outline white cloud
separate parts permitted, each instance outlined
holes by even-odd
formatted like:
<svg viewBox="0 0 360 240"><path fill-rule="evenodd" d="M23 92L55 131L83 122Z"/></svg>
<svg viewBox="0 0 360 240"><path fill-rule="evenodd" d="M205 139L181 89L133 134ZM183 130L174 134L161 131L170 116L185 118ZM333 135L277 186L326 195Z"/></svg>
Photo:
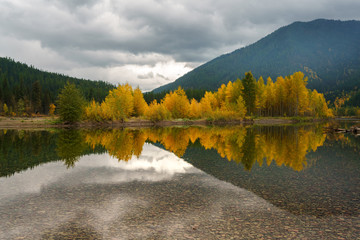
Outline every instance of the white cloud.
<svg viewBox="0 0 360 240"><path fill-rule="evenodd" d="M106 67L81 67L67 71L64 71L64 73L72 76L85 78L95 80L99 80L106 79L107 81L116 85L128 83L134 88L139 86L142 91L149 91L155 88L168 83L176 79L192 69L184 63L180 62L176 62L173 60L165 62L159 62L154 65L156 66L134 64Z"/></svg>
<svg viewBox="0 0 360 240"><path fill-rule="evenodd" d="M192 68L217 56L254 42L280 27L296 21L308 21L318 18L341 19L359 19L360 2L356 0L320 0L315 2L311 0L298 1L292 0L267 1L259 0L192 1L188 0L178 1L142 0L137 1L93 0L67 1L53 0L35 0L30 2L23 0L0 0L0 56L8 56L46 70L67 73L80 77L117 82L127 81L133 85L139 85L145 91L168 82L164 79L172 81ZM154 74L152 78L143 78L150 73Z"/></svg>

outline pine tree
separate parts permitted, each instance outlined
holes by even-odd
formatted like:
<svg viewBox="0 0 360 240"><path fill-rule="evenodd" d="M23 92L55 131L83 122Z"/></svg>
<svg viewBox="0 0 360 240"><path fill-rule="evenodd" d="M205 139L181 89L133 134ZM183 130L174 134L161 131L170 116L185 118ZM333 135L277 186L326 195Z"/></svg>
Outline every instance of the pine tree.
<svg viewBox="0 0 360 240"><path fill-rule="evenodd" d="M12 95L11 90L9 86L9 82L8 82L7 78L4 78L2 82L2 102L7 104L8 106L10 103L10 99Z"/></svg>
<svg viewBox="0 0 360 240"><path fill-rule="evenodd" d="M40 83L39 81L35 81L32 86L32 93L31 97L33 108L34 113L39 113L41 110L41 88Z"/></svg>
<svg viewBox="0 0 360 240"><path fill-rule="evenodd" d="M247 72L242 80L243 90L243 99L244 99L248 114L251 115L255 113L255 109L256 91L256 82L251 72Z"/></svg>
<svg viewBox="0 0 360 240"><path fill-rule="evenodd" d="M75 85L68 82L65 86L61 91L58 97L57 106L58 104L58 112L61 120L65 122L73 123L79 121L82 117L84 110L85 102L84 97L83 97L81 92L77 89Z"/></svg>
<svg viewBox="0 0 360 240"><path fill-rule="evenodd" d="M266 101L265 95L265 91L266 87L264 83L264 81L262 77L260 77L256 84L256 98L255 105L257 112L257 113L260 117L262 114L262 110L264 109L265 105L265 99Z"/></svg>

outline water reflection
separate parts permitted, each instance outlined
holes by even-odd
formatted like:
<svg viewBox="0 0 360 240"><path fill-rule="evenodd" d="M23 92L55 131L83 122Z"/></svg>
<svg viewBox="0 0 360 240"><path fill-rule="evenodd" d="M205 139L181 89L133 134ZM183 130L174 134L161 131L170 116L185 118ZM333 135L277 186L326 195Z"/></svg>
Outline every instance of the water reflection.
<svg viewBox="0 0 360 240"><path fill-rule="evenodd" d="M84 132L77 130L55 130L41 131L19 130L0 130L0 177L13 175L15 172L19 172L49 162L63 160L68 167L73 166L80 156L87 155L93 153L104 153L106 150L102 147L100 145L95 148L90 148L84 141Z"/></svg>
<svg viewBox="0 0 360 240"><path fill-rule="evenodd" d="M107 184L122 183L136 181L154 182L159 181L170 180L175 174L197 172L193 166L169 152L145 142L143 149L143 153L137 157L133 157L126 162L112 157L105 153L99 154L86 155L81 157L76 156L76 168L68 168L60 167L64 163L56 162L52 162L38 167L29 171L25 171L20 174L14 174L11 178L5 179L0 178L0 201L7 199L11 199L21 194L40 193L42 189L54 185L55 182L57 186L73 186L85 184ZM73 165L73 155L65 159L66 166Z"/></svg>
<svg viewBox="0 0 360 240"><path fill-rule="evenodd" d="M335 142L340 142L344 145L353 147L355 152L360 150L359 141L354 136L341 134L325 134L321 125L305 125L301 126L262 126L244 127L240 126L234 127L183 127L161 128L125 129L91 130L77 130L73 129L67 130L39 131L0 131L0 176L7 176L19 171L50 161L63 160L66 167L73 167L81 156L93 153L107 153L120 161L127 161L134 157L139 157L146 142L159 145L179 157L183 156L189 147L197 146L205 150L215 150L218 155L243 166L245 170L251 170L255 164L259 166L269 166L274 162L278 167L283 166L300 172L316 162L310 161L307 157L310 152L316 152L318 148L324 145L326 139Z"/></svg>
<svg viewBox="0 0 360 240"><path fill-rule="evenodd" d="M299 172L309 165L306 155L310 152L314 152L324 144L326 137L320 125L307 125L303 126L294 126L282 127L276 126L264 127L191 127L128 129L94 130L74 130L76 129L49 131L0 131L0 173L2 177L43 163L62 159L67 167L73 167L81 156L93 153L102 153L107 151L109 155L121 161L128 161L134 156L139 157L142 152L144 144L148 142L155 144L159 144L164 148L179 157L183 156L190 146L199 146L206 150L214 150L223 158L243 165L246 170L251 170L255 163L260 166L266 165L268 166L275 162L277 166L285 166ZM345 137L337 136L328 136L328 138L337 138L349 145L352 141Z"/></svg>
<svg viewBox="0 0 360 240"><path fill-rule="evenodd" d="M57 207L59 201L79 216L73 214L74 219L83 219L82 209L91 209L90 217L95 214L99 220L99 228L103 227L104 217L120 219L124 216L112 216L119 208L129 210L128 205L152 197L152 201L159 197L157 204L153 204L150 211L144 215L144 210L147 206L140 206L138 212L140 221L148 220L150 227L155 216L170 215L176 206L179 214L193 213L198 208L205 213L204 219L212 219L212 215L207 212L215 201L216 212L223 216L228 216L234 210L229 208L229 214L221 214L223 208L234 192L226 192L224 181L236 192L244 191L249 198L256 217L260 205L265 213L271 208L286 215L283 219L287 222L287 215L297 221L297 216L309 216L324 217L328 216L355 217L360 215L359 205L360 199L360 139L350 134L325 134L321 125L313 124L295 126L197 127L90 130L13 131L0 131L0 174L7 177L0 178L0 199L3 205L0 212L10 209L7 204L14 209L29 206L29 217L33 217L31 206L42 206L51 203L45 211L52 213L55 231L67 229L69 220L65 212L62 220L58 222L59 214L63 207ZM243 212L249 208L240 197L245 195L238 195L235 206L242 209L239 215L244 216L244 225L249 220ZM2 220L11 218L14 224L21 217L8 210L9 214L2 214ZM214 181L214 185L204 191L205 182ZM133 223L133 212L128 214L129 224ZM106 214L97 207L102 201ZM219 196L225 196L220 203L213 200ZM16 208L10 204L17 197ZM26 201L32 194L31 205ZM42 212L38 212L38 218L42 219ZM114 229L122 223L116 221ZM209 175L223 181L213 180ZM274 211L267 218L272 219ZM79 211L78 203L83 204ZM219 190L215 195L213 189ZM263 221L262 217L256 224ZM131 199L125 200L131 195Z"/></svg>
<svg viewBox="0 0 360 240"><path fill-rule="evenodd" d="M160 128L131 130L127 129L122 130L118 129L103 131L94 131L86 132L85 142L93 148L100 145L106 149L113 156L121 160L128 161L133 155L137 156L141 153L143 144L147 141L161 144L164 148L180 157L184 155L188 147L194 144L200 144L205 150L215 149L220 156L237 163L241 163L245 169L250 170L256 161L261 167L265 163L269 166L274 160L278 166L285 166L297 171L303 170L308 164L305 156L311 151L316 151L318 147L323 145L326 138L321 127L313 125L308 126L276 127L214 127L209 128L201 127L177 128Z"/></svg>
<svg viewBox="0 0 360 240"><path fill-rule="evenodd" d="M84 137L82 136L82 132L74 129L68 129L70 130L60 131L56 144L56 151L58 156L64 161L66 166L69 167L73 167L76 161L77 161L84 151L86 147L86 145L84 142Z"/></svg>

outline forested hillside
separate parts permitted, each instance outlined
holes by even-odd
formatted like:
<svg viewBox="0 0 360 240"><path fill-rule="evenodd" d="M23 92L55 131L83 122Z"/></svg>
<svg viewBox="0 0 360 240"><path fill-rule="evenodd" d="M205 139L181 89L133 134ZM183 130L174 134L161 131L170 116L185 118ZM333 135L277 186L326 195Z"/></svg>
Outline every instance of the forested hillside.
<svg viewBox="0 0 360 240"><path fill-rule="evenodd" d="M221 84L233 81L244 76L245 72L251 71L257 79L261 76L264 78L270 77L275 80L277 76L287 76L297 71L303 71L309 79L308 87L317 91L327 93L333 100L343 91L352 91L356 86L360 86L360 21L343 21L325 20L321 19L309 22L297 22L279 29L255 43L246 47L237 50L231 53L223 55L206 63L181 77L174 82L163 86L154 90L154 92L173 90L180 86L185 89L194 88L210 90L214 90L221 86Z"/></svg>
<svg viewBox="0 0 360 240"><path fill-rule="evenodd" d="M104 100L109 91L115 87L108 83L101 81L94 81L75 78L59 74L39 70L35 68L8 58L4 58L0 57L0 112L3 111L4 105L5 103L9 114L10 112L19 113L48 113L50 104L55 102L59 92L67 82L73 83L80 89L87 100L95 99L96 101L100 101Z"/></svg>

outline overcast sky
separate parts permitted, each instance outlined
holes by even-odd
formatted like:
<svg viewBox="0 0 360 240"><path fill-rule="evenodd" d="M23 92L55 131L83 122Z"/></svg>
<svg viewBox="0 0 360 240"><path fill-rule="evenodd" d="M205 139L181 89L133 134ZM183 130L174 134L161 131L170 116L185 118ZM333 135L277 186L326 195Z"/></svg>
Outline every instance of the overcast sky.
<svg viewBox="0 0 360 240"><path fill-rule="evenodd" d="M319 18L350 20L360 20L360 0L354 0L229 0L180 0L176 1L162 0L0 0L0 56L6 56L44 70L66 74L72 76L96 80L103 80L116 84L128 83L135 87L139 85L142 90L146 91L173 81L188 71L220 55L253 43L280 27L296 21L309 21Z"/></svg>

